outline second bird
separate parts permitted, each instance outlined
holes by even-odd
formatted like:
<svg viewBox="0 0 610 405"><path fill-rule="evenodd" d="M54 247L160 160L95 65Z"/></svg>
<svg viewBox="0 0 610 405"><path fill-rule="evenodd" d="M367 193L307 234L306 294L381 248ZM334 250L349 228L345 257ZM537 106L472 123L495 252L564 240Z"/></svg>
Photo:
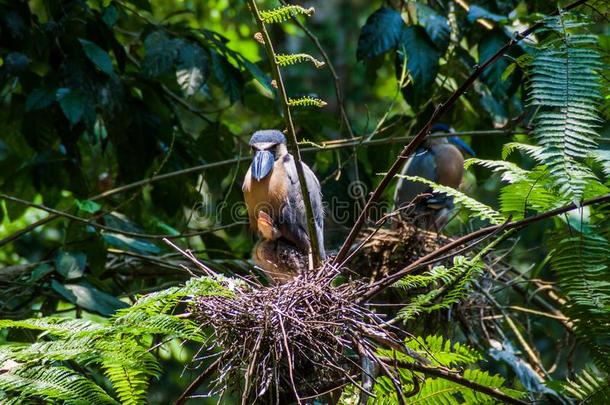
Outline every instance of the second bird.
<svg viewBox="0 0 610 405"><path fill-rule="evenodd" d="M243 185L243 192L251 226L264 239L277 239L281 238L295 245L305 255L310 249L310 240L307 230L307 218L294 159L287 149L285 136L279 130L260 130L253 134L249 143L254 154L252 163L245 177ZM325 256L323 240L323 209L320 183L309 167L303 163L303 169L313 211L320 254L323 260Z"/></svg>
<svg viewBox="0 0 610 405"><path fill-rule="evenodd" d="M435 183L457 189L461 183L464 170L464 152L474 157L474 152L466 143L456 136L430 138L410 157L400 174L405 175L422 177ZM453 198L443 193L436 193L426 184L401 178L398 182L394 199L396 208L404 208L413 203L413 209L405 209L402 215L415 219L415 224L424 229L434 228L438 231L443 228L449 219L449 215L453 208ZM443 132L453 132L446 124L436 124L432 129L432 134ZM417 199L421 194L429 194L431 196Z"/></svg>

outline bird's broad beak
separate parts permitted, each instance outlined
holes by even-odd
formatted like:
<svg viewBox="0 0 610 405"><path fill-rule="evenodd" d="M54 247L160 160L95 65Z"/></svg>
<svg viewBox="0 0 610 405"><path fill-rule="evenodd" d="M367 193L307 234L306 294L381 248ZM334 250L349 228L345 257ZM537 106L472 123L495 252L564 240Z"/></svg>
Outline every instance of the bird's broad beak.
<svg viewBox="0 0 610 405"><path fill-rule="evenodd" d="M270 173L273 168L274 162L274 155L269 151L263 151L259 150L256 151L252 162L251 169L251 173L255 180L259 181L264 178Z"/></svg>

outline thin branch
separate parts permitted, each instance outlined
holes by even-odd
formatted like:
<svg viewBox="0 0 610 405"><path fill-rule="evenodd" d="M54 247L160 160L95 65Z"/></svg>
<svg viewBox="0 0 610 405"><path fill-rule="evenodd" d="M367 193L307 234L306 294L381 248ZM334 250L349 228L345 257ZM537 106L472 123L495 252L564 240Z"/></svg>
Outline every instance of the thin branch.
<svg viewBox="0 0 610 405"><path fill-rule="evenodd" d="M51 208L41 204L38 204L15 197L1 193L0 194L0 199L4 199L19 204L31 207L48 212L55 216L53 219L59 217L64 217L77 222L108 232L124 235L130 237L146 239L174 239L197 236L229 228L238 225L245 225L247 222L236 222L231 224L205 230L178 234L179 235L150 234L126 231L116 228L105 226L92 221L91 219L81 217L65 212Z"/></svg>
<svg viewBox="0 0 610 405"><path fill-rule="evenodd" d="M381 196L394 177L402 168L405 162L416 149L426 138L433 124L452 108L455 103L467 90L485 70L501 57L507 50L515 45L520 41L542 27L545 21L541 20L529 28L523 31L516 33L514 37L483 63L477 66L473 72L466 80L449 98L446 102L438 106L428 121L409 144L405 146L395 161L374 191L364 207L341 248L334 259L333 264L341 263L347 255L360 230L368 217L370 210L374 204ZM577 0L562 9L566 11L576 7L586 2L588 0ZM558 10L551 15L559 14Z"/></svg>
<svg viewBox="0 0 610 405"><path fill-rule="evenodd" d="M379 360L384 362L384 363L417 372L451 381L479 392L481 392L509 404L517 404L519 405L526 404L528 403L509 396L497 389L480 384L467 379L458 374L442 368L425 366L419 364L386 357L378 357Z"/></svg>
<svg viewBox="0 0 610 405"><path fill-rule="evenodd" d="M245 156L194 166L188 168L152 176L148 178L114 188L89 198L92 201L98 201L107 198L141 187L160 181L167 180L172 178L200 172L211 169L243 163L250 160L250 157ZM349 139L334 140L318 144L306 141L301 142L301 144L310 144L314 147L304 148L300 152L307 153L314 153L322 150L331 150L362 145L379 145L396 143L413 139L410 135L401 137L390 137L378 139L364 140L360 137ZM23 228L0 240L0 248L41 226L61 217L62 216L52 214ZM484 136L511 135L522 132L518 131L491 130L485 130L481 131L470 131L451 133L451 135ZM435 137L449 136L450 133L437 133L430 136Z"/></svg>
<svg viewBox="0 0 610 405"><path fill-rule="evenodd" d="M221 362L221 358L218 358L195 379L176 400L172 405L181 405L185 404L188 399L206 379L210 377L219 367Z"/></svg>
<svg viewBox="0 0 610 405"><path fill-rule="evenodd" d="M313 267L318 267L320 263L320 249L316 231L316 225L307 184L306 184L302 161L295 129L291 114L286 91L279 66L276 60L276 56L271 39L257 7L255 0L248 0L248 4L255 20L262 35L266 51L275 81L277 86L279 98L283 108L285 122L287 126L288 134L287 140L294 159L306 213L307 227L309 235L311 253L313 258Z"/></svg>
<svg viewBox="0 0 610 405"><path fill-rule="evenodd" d="M393 284L407 274L425 264L437 261L441 257L452 250L469 242L493 233L500 229L508 230L513 229L521 229L533 223L559 215L581 207L610 201L610 194L606 194L595 198L583 201L579 207L574 203L517 221L482 228L455 240L424 256L395 273L381 279L370 287L361 297L361 301L366 301Z"/></svg>

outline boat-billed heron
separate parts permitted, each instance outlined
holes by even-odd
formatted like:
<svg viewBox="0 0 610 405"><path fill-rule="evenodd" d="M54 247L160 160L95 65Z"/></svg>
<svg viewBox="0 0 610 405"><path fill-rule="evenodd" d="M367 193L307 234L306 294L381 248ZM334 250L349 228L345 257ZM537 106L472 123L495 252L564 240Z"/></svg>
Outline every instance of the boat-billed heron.
<svg viewBox="0 0 610 405"><path fill-rule="evenodd" d="M294 158L288 153L285 136L279 130L260 130L253 134L249 143L253 152L253 160L243 182L243 191L251 226L263 239L274 240L280 239L292 244L301 252L307 255L310 249L310 240L308 236L307 220L304 202L302 196ZM323 230L323 209L320 183L310 168L303 163L303 169L314 216L316 232L321 256L325 257ZM261 217L260 212L266 214Z"/></svg>
<svg viewBox="0 0 610 405"><path fill-rule="evenodd" d="M442 185L457 189L461 183L464 170L464 153L474 156L474 151L462 140L455 136L429 138L408 160L401 173L403 175L421 177ZM453 207L453 198L443 193L435 193L427 184L400 178L397 184L394 200L395 207L401 209L413 203L413 208L402 212L403 216L413 218L418 226L428 229L433 228L441 230L447 222ZM432 127L432 134L440 132L453 132L446 124L437 124ZM421 194L429 194L429 196L417 199Z"/></svg>

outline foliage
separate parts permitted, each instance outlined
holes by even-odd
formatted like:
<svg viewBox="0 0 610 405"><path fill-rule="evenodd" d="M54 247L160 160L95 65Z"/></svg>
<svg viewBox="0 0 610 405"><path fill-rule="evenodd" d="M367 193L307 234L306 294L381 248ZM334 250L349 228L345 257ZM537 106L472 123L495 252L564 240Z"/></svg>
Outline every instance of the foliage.
<svg viewBox="0 0 610 405"><path fill-rule="evenodd" d="M428 337L414 339L406 342L407 347L415 350L417 354L427 359L433 364L445 367L450 372L457 372L456 368L462 368L474 365L481 357L474 349L458 343L454 344L440 336L426 336ZM409 398L409 403L421 404L460 403L461 398L470 404L493 403L493 398L450 380L439 377L437 378L426 378L416 394ZM524 395L521 392L504 387L505 381L501 376L490 374L484 370L468 368L464 371L463 376L466 380L491 388L497 389L517 399ZM379 398L373 403L386 404L397 403L396 392L394 386L387 377L381 377L375 386L375 393ZM405 388L412 387L416 379L422 379L423 375L404 368L399 371L400 378ZM395 352L384 353L388 358L406 359L410 358Z"/></svg>
<svg viewBox="0 0 610 405"><path fill-rule="evenodd" d="M158 361L151 351L151 347L160 347L152 337L168 342L173 339L200 342L204 339L200 326L186 317L173 314L179 303L192 296L230 296L231 292L225 285L225 281L206 278L193 278L184 287L177 287L143 296L132 306L122 310L107 320L100 322L82 319L54 318L37 318L20 321L0 320L0 327L28 329L39 332L37 340L28 346L14 341L1 347L0 356L3 372L0 376L0 388L5 395L23 400L71 401L99 404L117 403L116 399L125 404L139 404L146 400L151 379L159 376L162 371ZM98 382L102 374L110 383L113 389L109 392Z"/></svg>
<svg viewBox="0 0 610 405"><path fill-rule="evenodd" d="M204 342L212 334L194 323L182 309L193 294L229 294L238 277L262 276L247 262L255 240L245 223L241 191L250 134L260 128L284 129L282 105L252 16L245 3L141 0L0 1L0 311L0 402L172 403L191 382L183 367L193 357L191 347L176 342ZM292 114L299 139L314 147L301 148L302 156L321 181L327 210L325 239L329 253L340 246L367 196L410 137L425 125L430 116L475 69L515 37L515 32L542 20L545 27L503 52L441 118L475 149L479 158L468 160L463 187L457 191L427 182L431 187L454 197L457 215L445 229L449 237L463 236L483 223L502 224L610 193L610 93L608 84L610 56L606 1L589 1L578 9L550 16L566 3L482 0L468 2L398 1L376 2L328 0L313 8L259 1L277 52L274 62L281 67L291 106ZM547 381L564 399L603 404L610 365L609 209L607 204L591 204L518 230L481 239L405 276L375 309L389 319L399 316L401 332L414 334L405 344L433 365L443 365L466 379L513 394L509 387L525 387L533 402L548 400ZM445 379L401 368L400 379L406 392L425 379L409 403L489 402L492 398ZM196 278L161 238L166 237L196 253L210 270L233 278ZM395 384L381 374L373 390L395 402ZM516 369L525 365L539 389L531 389ZM377 202L384 209L390 203L391 189ZM306 32L297 25L307 15ZM382 208L373 220L386 217Z"/></svg>
<svg viewBox="0 0 610 405"><path fill-rule="evenodd" d="M541 149L538 158L548 166L551 174L556 177L563 193L578 201L582 196L587 179L593 174L578 162L587 156L590 150L596 149L598 135L595 129L600 121L597 105L600 99L598 71L602 68L601 58L596 46L598 39L595 35L572 32L585 25L571 16L560 14L559 16L548 18L544 25L554 34L539 46L532 63L532 77L530 85L530 104L541 108L536 116L534 135Z"/></svg>

